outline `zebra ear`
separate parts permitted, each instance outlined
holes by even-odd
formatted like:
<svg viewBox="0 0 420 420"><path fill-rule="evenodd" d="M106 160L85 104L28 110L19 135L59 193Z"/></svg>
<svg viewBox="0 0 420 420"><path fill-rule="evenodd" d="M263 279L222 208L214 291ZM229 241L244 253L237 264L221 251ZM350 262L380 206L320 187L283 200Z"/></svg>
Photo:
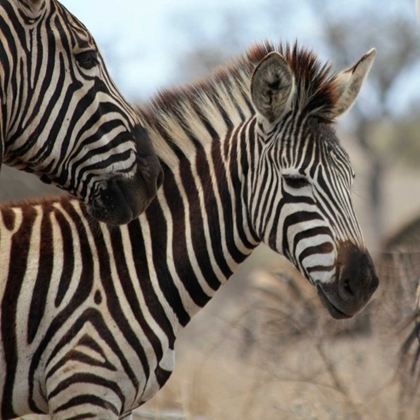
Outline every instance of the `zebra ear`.
<svg viewBox="0 0 420 420"><path fill-rule="evenodd" d="M352 106L360 90L364 80L368 73L373 63L376 53L376 49L371 49L352 67L339 73L336 80L337 84L336 91L338 98L332 111L330 116L332 119L337 117L349 110Z"/></svg>
<svg viewBox="0 0 420 420"><path fill-rule="evenodd" d="M251 95L252 101L259 114L271 123L277 120L290 108L290 104L294 89L294 78L291 70L283 56L276 52L271 52L260 62L254 71L251 80Z"/></svg>

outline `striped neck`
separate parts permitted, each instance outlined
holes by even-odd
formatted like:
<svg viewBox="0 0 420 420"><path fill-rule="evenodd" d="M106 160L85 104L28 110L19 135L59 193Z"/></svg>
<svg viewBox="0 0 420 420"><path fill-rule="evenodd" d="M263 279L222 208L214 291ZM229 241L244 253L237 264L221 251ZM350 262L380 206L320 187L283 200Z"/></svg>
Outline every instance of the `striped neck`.
<svg viewBox="0 0 420 420"><path fill-rule="evenodd" d="M3 160L12 166L19 167L19 159L14 158L15 149L24 146L24 142L30 136L22 136L22 132L26 130L33 113L38 112L36 107L31 102L31 98L40 98L40 92L36 90L38 77L42 80L38 73L45 64L37 60L37 56L39 45L35 38L39 19L43 17L44 9L36 16L30 16L30 10L24 2L4 1L0 8L0 37L5 41L0 47L0 54L3 58L0 68L0 88L2 108L1 117L3 136L3 151L4 155ZM15 43L9 41L16 38Z"/></svg>
<svg viewBox="0 0 420 420"><path fill-rule="evenodd" d="M248 155L247 136L243 135L246 130L255 131L255 118L230 131L223 139L216 140L204 147L198 147L187 157L173 146L178 159L171 165L164 165L165 176L163 185L158 194L158 199L152 202L145 216L148 233L143 239L147 242L150 233L150 250L160 260L158 254L166 249L166 257L159 262L159 270L164 270L156 274L158 279L170 279L167 284L173 283L177 290L168 297L172 300L171 305L178 318L179 324L183 327L197 311L205 305L219 288L236 270L238 266L258 246L259 240L252 228L248 210L246 204L248 190L245 182L248 170Z"/></svg>

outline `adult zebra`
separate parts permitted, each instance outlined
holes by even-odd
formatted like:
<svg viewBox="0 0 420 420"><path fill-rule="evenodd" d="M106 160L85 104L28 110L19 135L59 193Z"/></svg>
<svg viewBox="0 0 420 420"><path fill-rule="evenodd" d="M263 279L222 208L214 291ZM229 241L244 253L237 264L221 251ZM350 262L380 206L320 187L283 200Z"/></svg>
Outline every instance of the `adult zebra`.
<svg viewBox="0 0 420 420"><path fill-rule="evenodd" d="M42 181L54 184L84 201L90 214L99 220L112 224L126 223L141 214L155 196L162 177L162 170L152 147L151 141L131 106L125 101L112 82L93 38L83 24L55 0L0 0L0 156L5 164L36 174Z"/></svg>
<svg viewBox="0 0 420 420"><path fill-rule="evenodd" d="M0 390L2 419L10 418L30 412L51 414L54 419L109 418L127 417L132 409L151 398L166 382L174 365L174 341L179 332L261 241L287 256L317 288L321 299L334 318L349 318L363 308L376 288L378 281L352 208L350 194L353 172L347 155L340 146L331 126L332 120L351 106L372 63L374 52L367 53L352 69L331 76L312 54L303 49L277 46L266 43L251 48L246 56L218 71L213 77L182 89L164 92L140 111L164 167L165 179L157 198L139 219L121 227L109 227L91 220L77 201L61 198L1 207L0 254L1 327Z"/></svg>

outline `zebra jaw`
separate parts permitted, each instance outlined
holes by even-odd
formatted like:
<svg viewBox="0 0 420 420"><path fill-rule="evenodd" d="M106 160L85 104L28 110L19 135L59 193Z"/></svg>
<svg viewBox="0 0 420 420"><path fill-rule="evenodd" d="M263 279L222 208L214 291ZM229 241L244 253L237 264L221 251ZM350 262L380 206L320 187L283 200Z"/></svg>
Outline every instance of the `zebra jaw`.
<svg viewBox="0 0 420 420"><path fill-rule="evenodd" d="M347 319L351 318L356 314L347 314L343 312L332 303L328 298L322 289L323 288L319 285L316 286L318 296L321 302L328 311L331 316L336 319Z"/></svg>

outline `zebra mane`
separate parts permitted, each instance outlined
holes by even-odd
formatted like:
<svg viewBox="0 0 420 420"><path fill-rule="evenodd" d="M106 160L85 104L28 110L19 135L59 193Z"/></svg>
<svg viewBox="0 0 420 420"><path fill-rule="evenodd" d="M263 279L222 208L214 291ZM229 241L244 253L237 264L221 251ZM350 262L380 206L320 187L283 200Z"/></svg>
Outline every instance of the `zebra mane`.
<svg viewBox="0 0 420 420"><path fill-rule="evenodd" d="M330 65L321 63L312 52L295 44L275 45L267 41L251 46L244 55L238 57L227 64L220 66L210 75L192 83L179 87L163 90L147 104L139 108L140 117L151 135L157 154L165 161L174 157L174 147L186 153L193 151L198 143L204 144L222 136L231 128L251 117L255 113L250 96L250 83L253 72L258 63L269 53L275 51L283 55L292 70L295 78L296 92L294 106L303 112L318 115L328 121L328 114L333 108L337 98L336 91L336 75L331 73Z"/></svg>

